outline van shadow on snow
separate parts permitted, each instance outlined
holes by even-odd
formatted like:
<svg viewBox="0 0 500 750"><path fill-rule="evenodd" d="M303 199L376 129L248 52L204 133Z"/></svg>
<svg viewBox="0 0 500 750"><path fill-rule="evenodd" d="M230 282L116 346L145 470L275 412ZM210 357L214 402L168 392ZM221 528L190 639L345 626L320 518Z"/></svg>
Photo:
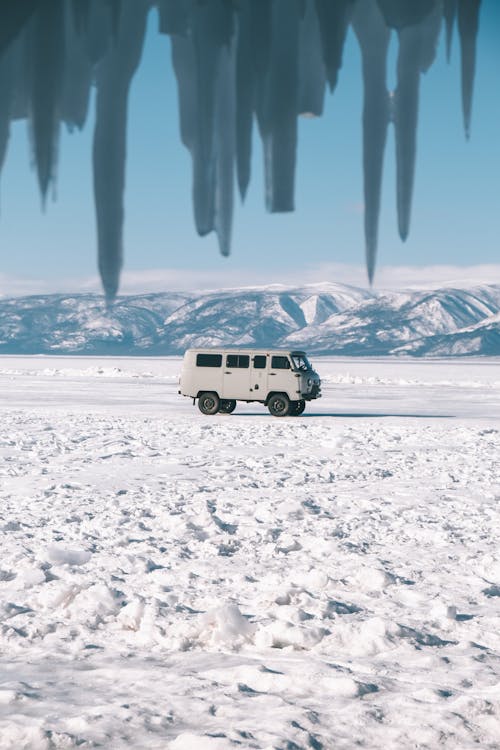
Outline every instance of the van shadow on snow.
<svg viewBox="0 0 500 750"><path fill-rule="evenodd" d="M361 413L337 412L328 412L320 413L302 413L299 417L290 415L288 418L298 419L307 418L340 418L344 419L369 418L406 418L429 419L456 419L457 415L447 414L432 414L394 413L365 412ZM228 414L219 416L255 417L258 416L267 418L272 416L265 412L236 412L232 415Z"/></svg>

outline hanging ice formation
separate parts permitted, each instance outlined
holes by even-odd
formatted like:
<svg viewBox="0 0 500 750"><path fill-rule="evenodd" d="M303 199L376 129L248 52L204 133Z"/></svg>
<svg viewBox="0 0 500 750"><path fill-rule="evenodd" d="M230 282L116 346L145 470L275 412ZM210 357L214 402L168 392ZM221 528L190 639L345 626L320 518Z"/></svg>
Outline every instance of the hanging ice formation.
<svg viewBox="0 0 500 750"><path fill-rule="evenodd" d="M81 129L87 118L91 85L96 85L96 115L93 157L99 271L108 301L117 294L122 260L123 197L125 180L127 105L130 83L140 61L148 13L156 5L160 32L171 37L173 64L178 86L181 140L192 156L194 221L200 236L215 230L222 255L230 252L235 175L242 200L249 185L253 124L256 119L263 146L265 173L265 206L271 212L294 211L294 185L298 115L321 116L326 84L333 93L342 63L343 44L350 24L360 44L364 86L363 135L366 259L369 278L374 279L384 151L388 127L392 120L395 131L397 171L397 208L399 232L403 241L409 232L414 175L420 75L432 64L443 19L449 56L454 23L457 18L461 52L462 99L465 134L469 138L480 0L180 0L2 0L0 7L0 170L4 161L11 120L28 119L34 160L43 201L55 177L60 123ZM397 90L388 92L386 70L390 31L398 33Z"/></svg>

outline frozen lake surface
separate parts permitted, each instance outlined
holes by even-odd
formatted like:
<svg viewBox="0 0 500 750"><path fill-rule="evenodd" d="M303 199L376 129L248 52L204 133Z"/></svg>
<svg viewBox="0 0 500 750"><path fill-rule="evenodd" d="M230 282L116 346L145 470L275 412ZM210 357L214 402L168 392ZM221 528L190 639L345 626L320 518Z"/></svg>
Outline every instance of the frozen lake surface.
<svg viewBox="0 0 500 750"><path fill-rule="evenodd" d="M235 414L206 417L177 393L179 358L0 357L0 748L160 748L170 750L393 748L498 748L500 729L500 360L427 361L314 358L323 381L323 398L307 406L303 417L272 418L261 405L238 405Z"/></svg>

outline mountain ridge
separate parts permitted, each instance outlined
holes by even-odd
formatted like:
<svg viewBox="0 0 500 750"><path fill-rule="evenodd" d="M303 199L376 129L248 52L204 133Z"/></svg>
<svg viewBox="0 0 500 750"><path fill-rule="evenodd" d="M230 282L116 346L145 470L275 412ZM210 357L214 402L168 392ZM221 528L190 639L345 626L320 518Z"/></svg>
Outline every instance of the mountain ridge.
<svg viewBox="0 0 500 750"><path fill-rule="evenodd" d="M482 285L467 289L445 288L429 290L374 291L332 282L291 287L279 284L197 292L167 292L122 296L109 308L99 294L52 294L0 299L0 354L161 355L181 354L189 346L293 347L303 348L312 353L360 356L406 355L413 356L500 356L500 284Z"/></svg>

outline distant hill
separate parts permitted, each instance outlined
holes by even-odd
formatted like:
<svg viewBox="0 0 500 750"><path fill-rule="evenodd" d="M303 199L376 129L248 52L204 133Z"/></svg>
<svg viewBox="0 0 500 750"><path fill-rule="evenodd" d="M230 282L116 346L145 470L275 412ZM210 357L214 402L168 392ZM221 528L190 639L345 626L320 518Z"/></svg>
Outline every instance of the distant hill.
<svg viewBox="0 0 500 750"><path fill-rule="evenodd" d="M295 287L273 286L193 293L160 293L119 297L111 310L106 308L103 298L97 295L47 295L0 299L0 354L42 354L156 355L179 354L191 346L292 347L303 348L312 353L360 356L399 354L422 356L500 355L500 285L484 285L469 289L446 288L430 291L375 292L335 283Z"/></svg>

